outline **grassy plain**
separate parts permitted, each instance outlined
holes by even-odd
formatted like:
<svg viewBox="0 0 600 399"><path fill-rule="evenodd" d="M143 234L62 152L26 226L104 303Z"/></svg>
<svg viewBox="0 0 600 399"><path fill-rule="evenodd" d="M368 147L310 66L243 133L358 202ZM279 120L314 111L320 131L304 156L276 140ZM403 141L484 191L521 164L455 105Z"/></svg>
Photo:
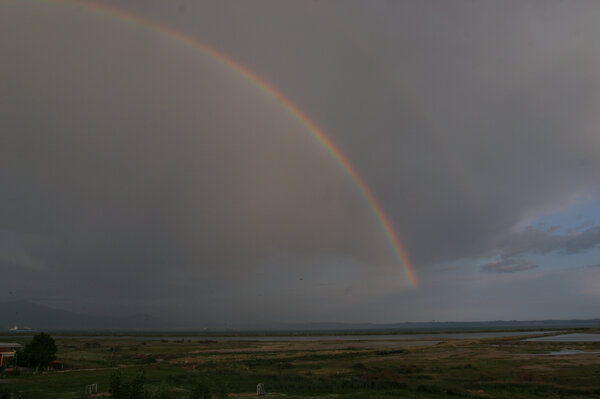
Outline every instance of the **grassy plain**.
<svg viewBox="0 0 600 399"><path fill-rule="evenodd" d="M550 357L549 352L568 349L592 352L600 352L600 342L586 343L524 342L524 337L492 338L471 340L443 339L404 340L400 334L397 341L378 341L376 336L359 341L265 341L227 342L211 341L209 337L189 337L176 341L143 341L132 339L101 339L91 336L83 338L57 338L58 359L64 361L67 369L39 374L8 375L0 378L0 387L10 390L15 398L82 398L85 385L97 383L99 396L107 396L110 375L117 366L127 379L143 369L147 398L189 398L193 387L200 382L208 386L214 394L224 388L231 397L255 396L256 383L263 383L268 397L293 399L308 398L356 399L363 398L567 398L600 397L600 353L580 353Z"/></svg>

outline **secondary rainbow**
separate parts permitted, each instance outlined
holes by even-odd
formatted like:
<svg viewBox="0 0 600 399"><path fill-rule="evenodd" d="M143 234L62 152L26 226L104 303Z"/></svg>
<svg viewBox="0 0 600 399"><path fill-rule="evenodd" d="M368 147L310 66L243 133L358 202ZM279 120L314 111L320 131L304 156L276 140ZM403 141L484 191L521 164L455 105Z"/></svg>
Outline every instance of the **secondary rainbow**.
<svg viewBox="0 0 600 399"><path fill-rule="evenodd" d="M103 14L129 22L144 26L192 47L209 55L217 62L243 77L249 82L264 93L278 101L284 109L309 131L312 136L325 148L354 182L366 200L376 217L403 266L410 284L416 287L418 283L418 279L409 257L399 238L398 234L394 228L392 223L372 191L358 172L341 150L316 123L309 118L302 110L276 88L254 72L232 58L195 38L182 32L117 7L89 1L63 0L53 0L60 3L87 8Z"/></svg>

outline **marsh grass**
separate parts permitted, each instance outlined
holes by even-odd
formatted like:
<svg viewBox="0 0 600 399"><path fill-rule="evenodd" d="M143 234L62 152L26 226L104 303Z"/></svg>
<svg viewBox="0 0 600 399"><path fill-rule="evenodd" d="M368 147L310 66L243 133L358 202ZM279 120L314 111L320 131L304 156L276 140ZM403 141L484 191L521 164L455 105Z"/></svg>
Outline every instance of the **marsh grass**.
<svg viewBox="0 0 600 399"><path fill-rule="evenodd" d="M108 392L110 374L118 366L124 378L131 378L143 369L148 398L190 398L195 387L202 384L210 390L213 398L254 393L258 382L263 383L269 397L302 398L445 398L468 397L491 398L567 398L600 397L600 356L589 354L565 356L545 356L541 354L565 348L599 352L600 343L584 343L525 342L520 338L469 340L449 340L437 345L423 346L403 346L402 342L384 349L366 344L349 346L339 342L221 342L189 339L177 341L138 341L131 339L101 340L90 338L57 338L59 359L65 362L67 371L4 377L1 385L22 398L81 398L86 385L96 383L100 392Z"/></svg>

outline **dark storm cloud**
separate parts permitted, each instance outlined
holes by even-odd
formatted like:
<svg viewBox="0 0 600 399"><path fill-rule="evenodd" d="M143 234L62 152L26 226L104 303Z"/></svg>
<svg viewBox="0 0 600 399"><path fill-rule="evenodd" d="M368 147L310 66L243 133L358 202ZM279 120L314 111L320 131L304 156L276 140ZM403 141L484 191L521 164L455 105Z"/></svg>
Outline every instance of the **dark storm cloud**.
<svg viewBox="0 0 600 399"><path fill-rule="evenodd" d="M249 65L287 93L328 130L367 179L389 213L416 264L424 266L434 261L486 255L493 250L494 243L525 217L561 207L573 194L594 192L599 185L598 144L594 134L597 82L594 64L598 62L599 46L593 39L599 31L590 13L590 5L579 4L569 7L547 2L477 3L459 2L445 6L435 2L408 2L371 8L359 3L301 6L261 2L228 11L243 35L227 34L226 27L207 20L205 24L190 24L191 15L171 19ZM268 25L255 25L267 8ZM169 17L148 11L149 15L169 21Z"/></svg>
<svg viewBox="0 0 600 399"><path fill-rule="evenodd" d="M255 26L263 9L252 5L230 11L236 27L246 35L228 35L223 27L214 27L220 34L212 34L211 23L194 25L184 16L171 19L236 57L276 84L328 130L365 176L391 217L416 264L424 266L434 261L486 255L494 250L494 243L525 218L563 207L576 194L594 193L598 186L598 145L594 132L597 82L594 64L598 62L599 46L593 39L598 29L586 5L578 4L568 8L556 3L457 3L447 7L433 2L406 2L396 6L366 7L360 4L325 7L277 5L268 9L270 24ZM302 24L289 15L303 15ZM156 18L170 19L147 11ZM284 24L297 28L279 29Z"/></svg>
<svg viewBox="0 0 600 399"><path fill-rule="evenodd" d="M496 262L489 263L482 266L481 267L482 270L489 273L512 273L530 270L539 266L530 261L523 259L510 259L506 259Z"/></svg>
<svg viewBox="0 0 600 399"><path fill-rule="evenodd" d="M406 288L406 278L373 214L353 183L292 117L243 79L228 72L202 54L146 28L59 3L3 2L0 17L0 113L0 235L1 263L10 273L0 284L15 286L21 298L53 298L67 304L86 301L100 308L108 303L178 313L182 319L195 312L210 320L227 317L313 319L364 308L353 317L361 319L370 315L367 304L388 293ZM560 235L554 228L517 230L515 226L597 194L600 183L600 141L597 134L599 35L596 4L548 2L377 2L185 2L180 4L132 1L112 3L201 39L258 73L286 94L331 135L371 187L399 233L420 274L436 262L498 256L501 264L487 264L484 270L505 273L532 267L520 257L530 252L571 254L596 248L600 234L594 225ZM402 317L410 318L420 311L406 307Z"/></svg>
<svg viewBox="0 0 600 399"><path fill-rule="evenodd" d="M292 298L268 305L269 312L295 305L299 294L311 303L362 282L379 281L382 290L403 285L394 252L354 183L324 150L276 103L199 52L192 52L148 31L49 3L37 8L14 6L2 27L2 48L7 56L1 67L2 76L11 76L0 83L3 101L0 183L5 189L0 201L3 254L0 260L10 275L2 283L15 288L15 295L27 298L85 298L85 302L141 303L173 306L196 301L206 316L229 310L237 315L277 296L292 294ZM38 28L32 31L20 23L25 19ZM354 300L368 294L355 291ZM36 241L46 242L42 253Z"/></svg>

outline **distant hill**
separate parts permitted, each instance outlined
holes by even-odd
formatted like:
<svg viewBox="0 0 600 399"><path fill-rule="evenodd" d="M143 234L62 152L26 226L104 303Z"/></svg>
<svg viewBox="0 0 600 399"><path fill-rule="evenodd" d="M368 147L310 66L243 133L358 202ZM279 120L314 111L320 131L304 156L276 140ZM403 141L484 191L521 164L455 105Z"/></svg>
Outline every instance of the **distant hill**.
<svg viewBox="0 0 600 399"><path fill-rule="evenodd" d="M519 321L501 321L461 322L411 322L380 324L374 323L354 323L332 322L308 323L273 323L262 325L243 325L212 329L210 330L236 333L241 332L264 333L327 332L358 332L392 332L455 331L501 330L536 329L571 328L588 328L593 327L600 328L600 319L588 319L582 320L574 319L572 320L541 320Z"/></svg>
<svg viewBox="0 0 600 399"><path fill-rule="evenodd" d="M451 330L509 329L552 328L557 328L600 327L600 319L575 319L571 320L544 320L506 321L502 320L494 321L462 322L409 322L384 324L364 323L339 323L331 322L281 325L273 326L273 329L284 330L315 331L380 331L384 330L395 331L427 331L438 330L442 331Z"/></svg>
<svg viewBox="0 0 600 399"><path fill-rule="evenodd" d="M151 316L140 314L127 317L121 317L99 316L83 314L52 308L26 301L0 302L0 333L7 332L9 328L16 324L20 327L29 327L35 330L45 330L49 331L63 330L67 331L120 330L169 329L161 321Z"/></svg>
<svg viewBox="0 0 600 399"><path fill-rule="evenodd" d="M425 331L503 330L549 328L600 327L600 319L574 320L491 321L473 322L409 322L384 324L324 322L318 323L268 323L257 325L232 325L207 329L196 326L189 320L184 324L169 323L148 315L142 314L120 317L101 316L77 313L53 308L27 301L0 302L0 335L7 333L9 328L16 324L20 327L29 327L36 330L53 331L166 331L227 333L256 332L276 333L281 332L340 332Z"/></svg>

